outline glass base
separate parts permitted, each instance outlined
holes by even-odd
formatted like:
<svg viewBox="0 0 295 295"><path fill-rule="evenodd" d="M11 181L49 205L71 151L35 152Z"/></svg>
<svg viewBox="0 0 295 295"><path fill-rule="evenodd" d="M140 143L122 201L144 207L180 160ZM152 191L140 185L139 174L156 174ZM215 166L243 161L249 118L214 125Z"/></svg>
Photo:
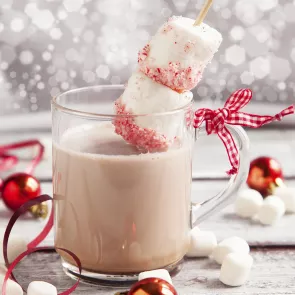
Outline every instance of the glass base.
<svg viewBox="0 0 295 295"><path fill-rule="evenodd" d="M82 269L82 274L79 273L79 269L75 266L69 263L62 259L62 265L65 273L71 278L75 280L79 279L83 283L94 285L99 285L117 287L127 287L138 280L138 273L133 273L121 275L114 274L107 274L88 271ZM164 267L170 274L172 276L176 275L182 269L182 265L183 259L168 266Z"/></svg>

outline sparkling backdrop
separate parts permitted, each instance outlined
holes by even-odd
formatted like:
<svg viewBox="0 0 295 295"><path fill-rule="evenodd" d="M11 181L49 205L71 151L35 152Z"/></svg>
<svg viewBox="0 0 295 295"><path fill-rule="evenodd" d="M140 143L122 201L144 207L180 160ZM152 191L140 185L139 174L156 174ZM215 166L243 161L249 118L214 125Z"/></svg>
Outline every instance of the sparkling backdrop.
<svg viewBox="0 0 295 295"><path fill-rule="evenodd" d="M50 98L61 92L77 87L98 84L113 84L124 83L136 65L138 49L145 45L155 30L171 15L181 15L194 18L204 1L198 0L21 0L0 0L0 114L46 110L50 108ZM270 102L294 102L295 82L295 0L215 0L207 19L208 24L213 25L223 33L224 41L220 51L208 68L201 83L195 91L199 99L209 98L216 100L224 98L231 91L242 86L251 87L256 93L255 99Z"/></svg>

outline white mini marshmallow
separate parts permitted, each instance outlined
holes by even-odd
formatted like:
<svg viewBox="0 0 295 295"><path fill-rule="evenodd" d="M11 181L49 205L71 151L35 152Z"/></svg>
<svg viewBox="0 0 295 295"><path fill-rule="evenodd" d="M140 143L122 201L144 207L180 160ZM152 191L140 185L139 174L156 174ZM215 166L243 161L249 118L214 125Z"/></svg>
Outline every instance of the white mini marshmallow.
<svg viewBox="0 0 295 295"><path fill-rule="evenodd" d="M271 225L275 223L284 215L285 211L285 205L281 198L277 196L268 196L264 201L258 213L257 217L260 222L265 225Z"/></svg>
<svg viewBox="0 0 295 295"><path fill-rule="evenodd" d="M27 244L25 240L21 236L13 234L11 234L9 238L8 245L8 258L9 262L11 262L20 254L27 250ZM4 232L5 232L2 228L0 231L0 264L5 264L3 254L3 244Z"/></svg>
<svg viewBox="0 0 295 295"><path fill-rule="evenodd" d="M188 104L192 99L193 95L189 91L181 93L174 91L167 87L155 82L140 72L135 72L130 78L124 92L121 97L121 103L126 106L126 110L131 113L136 115L160 113L174 110L182 107ZM168 137L174 138L177 134L178 128L184 125L181 122L185 119L184 114L174 114L174 115L154 117L136 117L135 122L139 127L152 129Z"/></svg>
<svg viewBox="0 0 295 295"><path fill-rule="evenodd" d="M235 253L229 253L225 258L222 264L220 274L219 280L226 285L234 287L243 285L248 280L252 265L253 265L253 259L249 254Z"/></svg>
<svg viewBox="0 0 295 295"><path fill-rule="evenodd" d="M279 187L275 189L274 194L275 195L281 198L285 205L286 212L293 213L295 213L295 188L287 187Z"/></svg>
<svg viewBox="0 0 295 295"><path fill-rule="evenodd" d="M49 283L41 281L34 281L30 283L27 290L27 295L57 295L57 291L56 287Z"/></svg>
<svg viewBox="0 0 295 295"><path fill-rule="evenodd" d="M238 216L245 218L250 218L256 215L258 212L263 203L263 198L261 194L257 191L252 189L246 189L239 192L239 193L235 203L235 211Z"/></svg>
<svg viewBox="0 0 295 295"><path fill-rule="evenodd" d="M212 254L212 253L214 249L217 245L217 241L216 237L214 233L209 231L202 231L193 229L191 232L191 236L190 245L187 253L186 254L187 257L206 257Z"/></svg>
<svg viewBox="0 0 295 295"><path fill-rule="evenodd" d="M139 274L138 279L139 281L148 278L159 278L164 280L172 284L172 280L170 275L168 271L164 269L159 269L155 270L142 272Z"/></svg>
<svg viewBox="0 0 295 295"><path fill-rule="evenodd" d="M217 245L214 250L212 254L212 255L214 259L217 263L222 264L225 258L228 254L233 253L247 254L251 251L247 242L241 238L237 237L231 237L224 240Z"/></svg>
<svg viewBox="0 0 295 295"><path fill-rule="evenodd" d="M9 295L23 295L23 291L20 285L15 282L14 281L9 279L7 282L6 289L6 294ZM3 283L5 276L5 275L0 274L0 290L2 290Z"/></svg>
<svg viewBox="0 0 295 295"><path fill-rule="evenodd" d="M196 86L199 79L193 81L195 77L200 76L201 79L201 75L208 63L210 63L214 55L217 51L222 41L222 35L215 29L204 23L198 26L194 26L195 20L184 17L171 17L165 24L161 26L148 45L148 50L139 56L139 64L142 71L153 79L158 80L163 84L173 89L189 90ZM190 69L187 76L187 72L175 74L174 72L169 70L174 63L178 69Z"/></svg>

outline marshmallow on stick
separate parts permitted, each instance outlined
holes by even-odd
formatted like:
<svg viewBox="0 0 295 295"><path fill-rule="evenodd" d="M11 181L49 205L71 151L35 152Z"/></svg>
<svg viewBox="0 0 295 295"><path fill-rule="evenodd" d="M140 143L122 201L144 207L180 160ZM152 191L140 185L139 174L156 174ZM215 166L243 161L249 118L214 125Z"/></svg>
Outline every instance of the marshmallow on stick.
<svg viewBox="0 0 295 295"><path fill-rule="evenodd" d="M159 30L148 45L139 53L139 68L129 80L124 93L116 102L115 109L117 116L114 121L116 133L120 135L129 143L148 152L154 152L166 150L175 142L179 141L178 131L183 125L184 114L180 112L174 116L162 116L158 113L174 111L187 105L193 97L189 90L195 87L200 80L206 65L210 62L221 43L222 37L219 32L202 22L213 0L207 0L205 5L196 21L182 17L173 17L165 24ZM190 118L189 109L186 116Z"/></svg>
<svg viewBox="0 0 295 295"><path fill-rule="evenodd" d="M178 132L178 128L181 126L180 121L185 118L182 113L177 113L165 116L158 116L153 114L175 110L189 104L192 99L192 93L188 91L181 93L176 92L165 86L155 82L140 72L135 72L131 77L122 96L117 101L115 107L116 114L121 115L126 115L126 117L119 116L113 121L116 129L116 133L122 136L128 143L151 152L154 151L164 150L168 148L169 144L172 144L174 139ZM141 116L149 113L152 116ZM133 115L138 115L140 116L131 116Z"/></svg>
<svg viewBox="0 0 295 295"><path fill-rule="evenodd" d="M177 91L191 90L198 84L202 77L203 72L208 64L212 61L214 55L217 51L222 41L222 35L216 30L205 23L195 26L195 20L183 17L172 17L162 26L151 40L139 53L138 59L140 70L146 75L155 81Z"/></svg>

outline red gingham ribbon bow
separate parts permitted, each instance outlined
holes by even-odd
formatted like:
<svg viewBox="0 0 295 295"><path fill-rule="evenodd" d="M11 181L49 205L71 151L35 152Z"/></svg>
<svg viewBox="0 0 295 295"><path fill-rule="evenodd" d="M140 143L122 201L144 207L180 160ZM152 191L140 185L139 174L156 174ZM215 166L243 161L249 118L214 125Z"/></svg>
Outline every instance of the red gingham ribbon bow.
<svg viewBox="0 0 295 295"><path fill-rule="evenodd" d="M239 166L239 153L232 135L226 127L225 124L244 126L254 128L258 128L265 124L275 121L280 121L283 117L294 113L294 106L291 106L274 116L262 116L240 112L238 111L248 104L252 97L252 91L249 89L240 89L233 93L226 101L224 108L216 110L214 110L203 108L196 111L194 121L194 127L198 129L205 120L206 124L206 130L208 134L216 133L222 141L225 146L232 167L231 171L226 172L230 175L236 174Z"/></svg>

